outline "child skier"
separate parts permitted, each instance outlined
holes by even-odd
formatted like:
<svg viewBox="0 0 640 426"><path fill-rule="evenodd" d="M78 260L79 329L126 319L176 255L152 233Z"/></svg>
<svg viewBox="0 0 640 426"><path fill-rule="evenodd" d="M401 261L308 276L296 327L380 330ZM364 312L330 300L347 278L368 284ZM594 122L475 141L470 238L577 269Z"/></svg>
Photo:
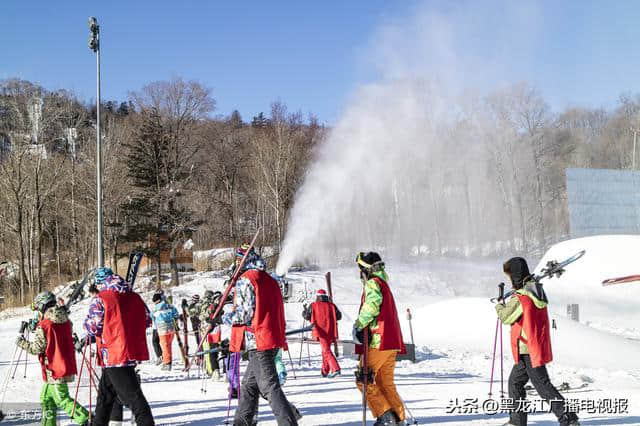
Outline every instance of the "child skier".
<svg viewBox="0 0 640 426"><path fill-rule="evenodd" d="M63 409L69 416L73 415L73 420L79 425L87 425L89 414L87 410L76 402L74 412L74 401L69 395L67 383L73 381L77 369L72 332L72 326L65 308L57 305L56 299L53 293L47 291L37 295L31 306L33 310L37 311L40 319L35 330L35 339L31 342L27 340L21 334L17 339L16 344L33 355L37 355L42 368L42 374L45 384L41 393L42 419L42 425L49 426L56 426L57 408Z"/></svg>
<svg viewBox="0 0 640 426"><path fill-rule="evenodd" d="M374 382L367 384L366 398L370 410L377 419L374 426L393 425L405 425L405 412L403 402L397 392L394 380L394 371L397 353L406 353L394 299L388 284L388 276L385 271L383 262L378 254L374 252L367 253L359 253L356 259L363 285L363 291L359 313L353 328L353 336L356 343L356 352L361 354L367 349L367 369L373 372ZM370 336L368 349L362 346L364 333L367 329ZM362 392L362 384L358 381L357 386Z"/></svg>
<svg viewBox="0 0 640 426"><path fill-rule="evenodd" d="M338 336L337 323L341 318L341 313L338 309L329 299L325 290L319 289L316 294L316 301L303 311L303 317L313 325L312 333L312 337L320 342L322 353L322 361L321 376L332 378L340 374L340 367L331 349L331 345L337 341Z"/></svg>
<svg viewBox="0 0 640 426"><path fill-rule="evenodd" d="M515 401L526 399L525 385L530 380L540 396L550 403L552 412L556 415L561 426L579 426L578 418L575 413L565 413L565 400L551 382L545 365L552 361L552 356L549 320L547 310L548 301L542 286L533 280L525 260L520 257L513 257L503 264L503 270L510 279L515 293L506 304L498 303L495 308L499 318L504 324L511 325L511 346L515 364L508 379L509 391L509 398ZM504 425L527 426L527 413L514 411L510 413L510 420Z"/></svg>
<svg viewBox="0 0 640 426"><path fill-rule="evenodd" d="M172 342L176 331L175 324L180 315L176 308L168 303L159 293L155 293L152 297L154 304L153 312L152 316L155 328L158 334L162 351L162 358L163 360L162 371L170 371L172 364Z"/></svg>
<svg viewBox="0 0 640 426"><path fill-rule="evenodd" d="M222 293L218 291L214 292L208 289L205 293L200 309L200 322L204 333L208 330L210 326L213 326L212 330L206 337L203 343L203 350L213 349L219 346L221 339L220 318L211 318L221 300ZM208 375L217 381L222 377L220 373L220 366L218 360L218 353L214 352L210 352L204 356L205 362L205 370Z"/></svg>

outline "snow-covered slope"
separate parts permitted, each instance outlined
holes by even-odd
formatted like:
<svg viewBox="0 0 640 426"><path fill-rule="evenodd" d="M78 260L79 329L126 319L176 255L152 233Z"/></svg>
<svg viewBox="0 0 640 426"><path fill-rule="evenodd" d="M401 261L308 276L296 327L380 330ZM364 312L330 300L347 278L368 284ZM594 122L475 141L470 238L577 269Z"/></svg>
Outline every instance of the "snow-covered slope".
<svg viewBox="0 0 640 426"><path fill-rule="evenodd" d="M397 364L396 375L400 393L420 424L463 425L495 425L504 422L505 415L489 416L479 412L446 412L451 400L477 397L480 403L487 397L496 319L493 306L488 300L498 282L506 280L501 271L501 260L484 261L441 260L408 264L389 264L390 283L396 298L405 338L409 342L409 330L405 314L407 307L413 311L413 328L419 360L415 365L405 360ZM632 325L633 310L620 309L618 303L636 303L634 283L601 290L598 282L605 278L637 272L634 265L607 263L605 256L618 260L615 250L631 250L639 240L634 237L606 237L565 242L552 248L542 261L567 257L580 249L587 249L587 255L570 267L561 279L548 281L545 285L550 296L557 327L552 334L555 361L548 368L555 384L566 382L578 390L567 392L566 397L584 399L629 398L629 413L618 416L604 413L581 413L585 425L640 425L640 351L639 334L627 327L624 333L613 323L599 329L590 326L591 305L600 305L601 316L592 321L616 317ZM290 343L289 379L284 389L288 396L304 415L300 425L360 425L360 396L353 383L354 359L339 357L344 374L333 381L319 376L320 352L318 345L311 344L309 350L297 340ZM228 404L226 383L202 381L195 370L188 376L176 370L166 375L149 362L140 366L144 391L150 402L158 424L190 424L203 425L222 424L228 413L232 417L236 401ZM352 324L359 305L361 287L355 267L332 270L335 299L345 316L340 325L341 339L350 340ZM324 271L302 271L288 274L294 293L286 308L287 328L302 326L301 310L306 298L325 286ZM6 402L37 402L40 389L40 372L35 360L30 358L25 379L22 364L16 377L8 382ZM17 309L0 323L0 372L5 379L14 349L13 343L20 321L29 313ZM182 275L183 285L172 290L174 301L208 289L221 289L224 279L212 272ZM582 323L572 322L565 317L563 303L581 303ZM504 376L506 381L512 363L509 345L509 328L503 328ZM557 425L551 414L538 414L529 418L532 425ZM276 425L267 405L261 401L260 424ZM77 329L86 309L86 301L74 307L72 317ZM88 403L89 385L85 375L81 382L79 402ZM500 388L499 360L497 360L494 393ZM174 345L174 364L179 365L178 346ZM594 301L588 296L592 291L602 300ZM144 276L140 283L142 289L149 287ZM628 292L626 299L616 292ZM629 253L627 263L634 258Z"/></svg>

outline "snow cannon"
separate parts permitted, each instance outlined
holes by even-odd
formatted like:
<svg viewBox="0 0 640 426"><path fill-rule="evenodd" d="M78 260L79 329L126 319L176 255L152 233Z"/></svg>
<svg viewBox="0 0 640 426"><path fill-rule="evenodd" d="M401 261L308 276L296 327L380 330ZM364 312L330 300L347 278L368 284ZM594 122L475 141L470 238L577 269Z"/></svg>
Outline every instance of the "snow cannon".
<svg viewBox="0 0 640 426"><path fill-rule="evenodd" d="M284 302L287 302L291 294L289 282L288 281L285 277L286 273L281 275L277 273L271 273L270 275L278 282Z"/></svg>

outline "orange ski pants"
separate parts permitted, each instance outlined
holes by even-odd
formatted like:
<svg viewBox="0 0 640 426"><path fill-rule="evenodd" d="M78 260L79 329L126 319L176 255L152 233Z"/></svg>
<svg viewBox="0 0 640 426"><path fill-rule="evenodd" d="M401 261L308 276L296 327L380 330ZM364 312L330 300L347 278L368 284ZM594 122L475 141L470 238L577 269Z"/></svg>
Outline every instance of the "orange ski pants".
<svg viewBox="0 0 640 426"><path fill-rule="evenodd" d="M168 332L167 334L159 335L160 344L162 349L163 364L167 365L172 363L172 343L174 336L175 332Z"/></svg>
<svg viewBox="0 0 640 426"><path fill-rule="evenodd" d="M393 410L400 420L405 420L405 413L403 401L397 392L394 380L394 373L397 351L393 350L382 351L373 348L369 348L368 353L368 368L373 371L374 383L367 384L367 403L374 417L379 417L389 410ZM357 383L358 388L362 393L362 383Z"/></svg>

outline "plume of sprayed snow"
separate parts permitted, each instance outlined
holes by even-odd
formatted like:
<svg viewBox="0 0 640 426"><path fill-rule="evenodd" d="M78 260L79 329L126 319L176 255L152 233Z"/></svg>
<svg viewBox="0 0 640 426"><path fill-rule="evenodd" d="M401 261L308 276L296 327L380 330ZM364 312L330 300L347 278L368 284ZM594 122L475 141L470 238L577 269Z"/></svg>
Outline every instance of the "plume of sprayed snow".
<svg viewBox="0 0 640 426"><path fill-rule="evenodd" d="M437 142L450 135L449 124L465 106L463 93L471 88L478 92L504 83L504 60L516 61L515 71L528 69L527 54L533 46L532 29L538 15L533 7L512 2L490 4L464 3L446 11L434 11L430 2L420 7L408 18L400 19L384 27L373 40L368 55L379 69L379 82L363 85L355 90L344 113L317 154L293 205L277 268L277 274L284 274L297 261L310 261L328 264L340 259L350 259L360 250L378 250L387 254L405 255L422 244L420 238L432 224L426 213L433 207L429 195L443 180L431 174L431 170L456 167L455 163L443 164L437 151ZM478 52L478 40L484 40L485 51ZM528 77L520 72L519 79Z"/></svg>

